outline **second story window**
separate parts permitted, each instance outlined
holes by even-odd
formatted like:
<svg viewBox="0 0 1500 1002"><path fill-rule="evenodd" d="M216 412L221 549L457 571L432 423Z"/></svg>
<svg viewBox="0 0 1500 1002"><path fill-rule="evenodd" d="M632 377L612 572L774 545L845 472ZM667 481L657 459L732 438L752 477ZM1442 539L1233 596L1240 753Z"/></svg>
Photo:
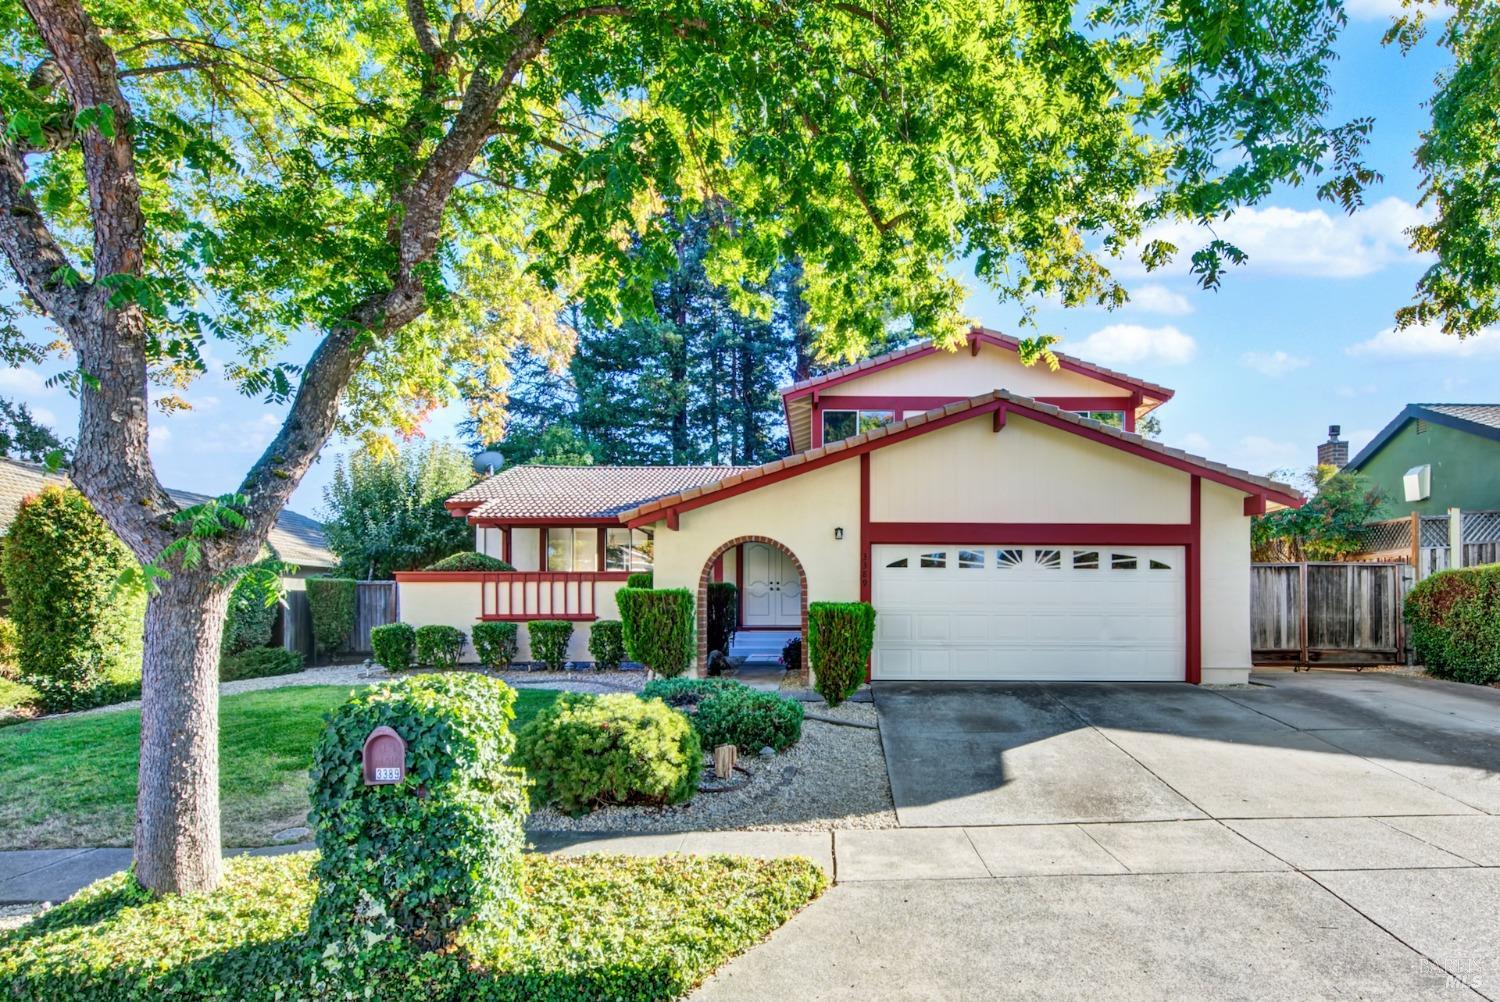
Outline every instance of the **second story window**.
<svg viewBox="0 0 1500 1002"><path fill-rule="evenodd" d="M1075 411L1077 415L1114 428L1125 429L1125 416L1123 411Z"/></svg>
<svg viewBox="0 0 1500 1002"><path fill-rule="evenodd" d="M822 412L822 440L825 444L845 439L869 430L893 423L895 419L895 412L888 410L854 410L826 410Z"/></svg>

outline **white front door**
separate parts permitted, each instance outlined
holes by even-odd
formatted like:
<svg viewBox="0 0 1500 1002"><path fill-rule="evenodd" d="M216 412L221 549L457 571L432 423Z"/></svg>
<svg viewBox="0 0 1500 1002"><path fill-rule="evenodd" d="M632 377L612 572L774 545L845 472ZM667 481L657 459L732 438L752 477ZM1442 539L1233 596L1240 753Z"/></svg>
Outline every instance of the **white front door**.
<svg viewBox="0 0 1500 1002"><path fill-rule="evenodd" d="M745 543L742 548L743 572L743 626L748 627L799 627L801 623L800 601L801 597L799 577L791 561L781 549L761 543Z"/></svg>
<svg viewBox="0 0 1500 1002"><path fill-rule="evenodd" d="M872 678L879 680L1183 680L1185 673L1185 567L1182 547L1074 545L931 545L873 546L873 601L877 614Z"/></svg>

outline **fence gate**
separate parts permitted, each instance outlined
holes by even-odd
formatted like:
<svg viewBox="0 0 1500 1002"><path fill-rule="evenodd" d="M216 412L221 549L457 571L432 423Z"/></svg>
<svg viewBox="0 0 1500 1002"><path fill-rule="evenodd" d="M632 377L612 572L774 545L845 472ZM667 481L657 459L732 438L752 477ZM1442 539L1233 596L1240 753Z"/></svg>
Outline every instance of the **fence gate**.
<svg viewBox="0 0 1500 1002"><path fill-rule="evenodd" d="M1402 613L1403 600L1415 577L1411 567L1403 562L1305 562L1251 565L1251 637L1252 661L1255 665L1310 664L1364 666L1405 662L1405 634Z"/></svg>
<svg viewBox="0 0 1500 1002"><path fill-rule="evenodd" d="M395 581L359 581L357 585L355 622L348 642L350 650L356 653L371 653L370 631L375 627L398 621L397 586Z"/></svg>

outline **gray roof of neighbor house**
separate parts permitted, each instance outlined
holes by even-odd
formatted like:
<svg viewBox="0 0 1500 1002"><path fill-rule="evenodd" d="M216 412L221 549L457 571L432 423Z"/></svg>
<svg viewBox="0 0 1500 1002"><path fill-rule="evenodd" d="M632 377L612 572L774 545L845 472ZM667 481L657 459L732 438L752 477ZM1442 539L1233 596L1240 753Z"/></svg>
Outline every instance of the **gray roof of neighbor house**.
<svg viewBox="0 0 1500 1002"><path fill-rule="evenodd" d="M274 556L301 569L327 569L337 566L338 560L327 547L321 524L314 519L283 509L269 535L267 543ZM23 499L36 493L49 484L65 485L69 482L65 473L53 473L40 466L0 457L0 534L8 529ZM209 496L180 490L168 489L168 494L180 505L184 507L209 501Z"/></svg>
<svg viewBox="0 0 1500 1002"><path fill-rule="evenodd" d="M1357 468L1372 457L1403 427L1410 421L1421 420L1455 429L1486 438L1500 440L1500 404L1415 403L1408 405L1389 423L1348 463L1348 467Z"/></svg>
<svg viewBox="0 0 1500 1002"><path fill-rule="evenodd" d="M619 512L745 471L747 467L719 466L568 466L520 465L495 473L449 499L445 505L456 514L466 514L470 520L523 521L583 519L613 522Z"/></svg>

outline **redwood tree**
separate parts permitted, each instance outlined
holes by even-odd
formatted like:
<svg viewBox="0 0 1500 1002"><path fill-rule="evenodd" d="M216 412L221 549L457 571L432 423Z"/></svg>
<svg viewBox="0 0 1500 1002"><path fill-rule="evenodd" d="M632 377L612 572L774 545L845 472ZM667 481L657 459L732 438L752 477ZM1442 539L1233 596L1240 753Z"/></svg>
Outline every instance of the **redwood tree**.
<svg viewBox="0 0 1500 1002"><path fill-rule="evenodd" d="M280 510L335 427L409 429L461 384L486 440L497 437L512 346L567 348L559 303L576 300L598 321L645 313L674 253L661 213L734 208L713 230L705 268L751 313L777 261L798 260L814 351L824 359L855 356L894 323L953 347L964 340L963 287L949 272L959 256L1004 297L1115 304L1126 296L1107 268L1112 255L1132 252L1156 267L1179 249L1136 239L1154 221L1215 219L1289 181L1321 180L1325 194L1356 201L1364 123L1325 124L1330 46L1342 21L1338 0L995 0L627 0L621 3L441 0L215 0L0 0L6 43L0 63L0 244L29 311L48 318L70 347L80 411L73 480L143 564L148 585L135 874L160 892L209 889L220 879L216 665L232 569L252 562ZM150 406L185 407L174 391L201 371L207 344L249 393L289 404L279 432L231 497L181 513L158 483L147 447ZM1207 237L1192 261L1207 283L1237 251Z"/></svg>

